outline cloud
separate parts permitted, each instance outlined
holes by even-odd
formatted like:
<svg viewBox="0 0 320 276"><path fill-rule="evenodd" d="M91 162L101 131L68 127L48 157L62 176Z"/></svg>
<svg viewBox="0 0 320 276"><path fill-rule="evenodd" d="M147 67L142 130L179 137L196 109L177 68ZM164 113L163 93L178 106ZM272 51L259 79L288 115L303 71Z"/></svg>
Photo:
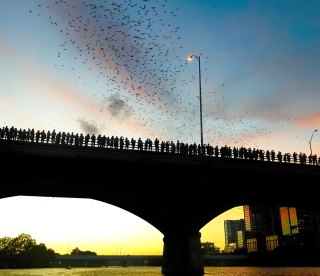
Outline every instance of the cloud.
<svg viewBox="0 0 320 276"><path fill-rule="evenodd" d="M85 119L84 118L80 118L76 121L78 121L80 125L80 129L86 134L95 134L99 133L99 129L98 128L95 124L94 122L89 122Z"/></svg>
<svg viewBox="0 0 320 276"><path fill-rule="evenodd" d="M104 102L106 105L106 107L111 114L111 115L115 117L126 118L130 117L134 112L133 108L130 106L129 106L127 102L120 98L120 94L118 93L114 93L116 94L113 94L104 100Z"/></svg>
<svg viewBox="0 0 320 276"><path fill-rule="evenodd" d="M304 116L298 117L294 122L298 127L307 128L316 128L320 126L320 112L314 112L314 113Z"/></svg>

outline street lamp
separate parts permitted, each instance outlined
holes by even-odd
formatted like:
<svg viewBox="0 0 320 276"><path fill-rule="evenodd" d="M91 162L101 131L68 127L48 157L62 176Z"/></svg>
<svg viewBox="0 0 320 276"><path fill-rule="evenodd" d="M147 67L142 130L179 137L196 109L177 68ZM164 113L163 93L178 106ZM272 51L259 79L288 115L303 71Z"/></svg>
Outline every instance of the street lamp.
<svg viewBox="0 0 320 276"><path fill-rule="evenodd" d="M311 155L312 157L312 149L311 144L314 133L318 131L316 128L312 133L309 143L310 147Z"/></svg>
<svg viewBox="0 0 320 276"><path fill-rule="evenodd" d="M201 77L201 65L200 54L199 56L195 55L192 54L187 57L187 61L192 62L194 57L198 62L199 68L199 91L200 109L200 124L201 142L201 154L204 154L203 139L203 133L202 116L202 100Z"/></svg>

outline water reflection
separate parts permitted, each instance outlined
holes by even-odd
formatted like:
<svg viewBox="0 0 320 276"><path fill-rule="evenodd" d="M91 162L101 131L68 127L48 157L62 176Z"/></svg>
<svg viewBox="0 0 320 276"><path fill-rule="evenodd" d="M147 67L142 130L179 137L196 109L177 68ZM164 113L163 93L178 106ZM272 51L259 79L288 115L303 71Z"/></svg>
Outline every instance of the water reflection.
<svg viewBox="0 0 320 276"><path fill-rule="evenodd" d="M161 272L161 267L104 267L102 268L73 268L68 270L64 268L38 269L6 269L0 270L0 276L74 276L149 276L164 276ZM302 276L300 275L309 276L320 276L320 267L244 267L205 267L205 274L202 276ZM178 275L181 276L192 276L190 275Z"/></svg>

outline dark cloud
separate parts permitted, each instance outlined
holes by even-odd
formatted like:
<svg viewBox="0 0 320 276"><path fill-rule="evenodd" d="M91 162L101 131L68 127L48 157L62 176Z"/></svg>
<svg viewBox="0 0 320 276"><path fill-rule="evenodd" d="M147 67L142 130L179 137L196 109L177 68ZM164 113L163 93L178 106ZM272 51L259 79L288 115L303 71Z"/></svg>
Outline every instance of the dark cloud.
<svg viewBox="0 0 320 276"><path fill-rule="evenodd" d="M104 102L106 105L106 107L111 114L112 116L120 118L127 118L131 116L134 112L133 108L130 106L129 106L127 102L120 98L120 94L119 93L115 93L108 97Z"/></svg>
<svg viewBox="0 0 320 276"><path fill-rule="evenodd" d="M80 124L80 129L86 134L97 134L99 132L98 127L93 123L95 122L91 122L91 123L86 120L82 118L80 118L77 120Z"/></svg>

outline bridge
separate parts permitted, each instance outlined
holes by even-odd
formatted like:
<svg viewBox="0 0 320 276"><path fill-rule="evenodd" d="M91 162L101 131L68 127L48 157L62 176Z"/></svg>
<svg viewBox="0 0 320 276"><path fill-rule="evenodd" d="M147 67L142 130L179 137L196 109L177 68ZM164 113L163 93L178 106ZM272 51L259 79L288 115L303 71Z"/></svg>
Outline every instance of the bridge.
<svg viewBox="0 0 320 276"><path fill-rule="evenodd" d="M320 178L320 166L279 162L270 162L245 159L225 158L203 155L183 155L150 151L121 150L112 148L86 147L79 147L46 143L30 143L0 139L1 175L0 198L20 195L33 196L89 198L102 201L122 208L140 217L158 229L164 235L162 271L164 275L203 275L204 271L200 242L200 229L217 216L235 206L248 205L267 205L303 207L320 214L319 197L316 186Z"/></svg>
<svg viewBox="0 0 320 276"><path fill-rule="evenodd" d="M50 265L53 267L69 267L67 266L76 267L92 267L113 266L121 266L125 267L132 266L160 266L162 263L162 256L144 255L61 255L56 257L55 261Z"/></svg>

